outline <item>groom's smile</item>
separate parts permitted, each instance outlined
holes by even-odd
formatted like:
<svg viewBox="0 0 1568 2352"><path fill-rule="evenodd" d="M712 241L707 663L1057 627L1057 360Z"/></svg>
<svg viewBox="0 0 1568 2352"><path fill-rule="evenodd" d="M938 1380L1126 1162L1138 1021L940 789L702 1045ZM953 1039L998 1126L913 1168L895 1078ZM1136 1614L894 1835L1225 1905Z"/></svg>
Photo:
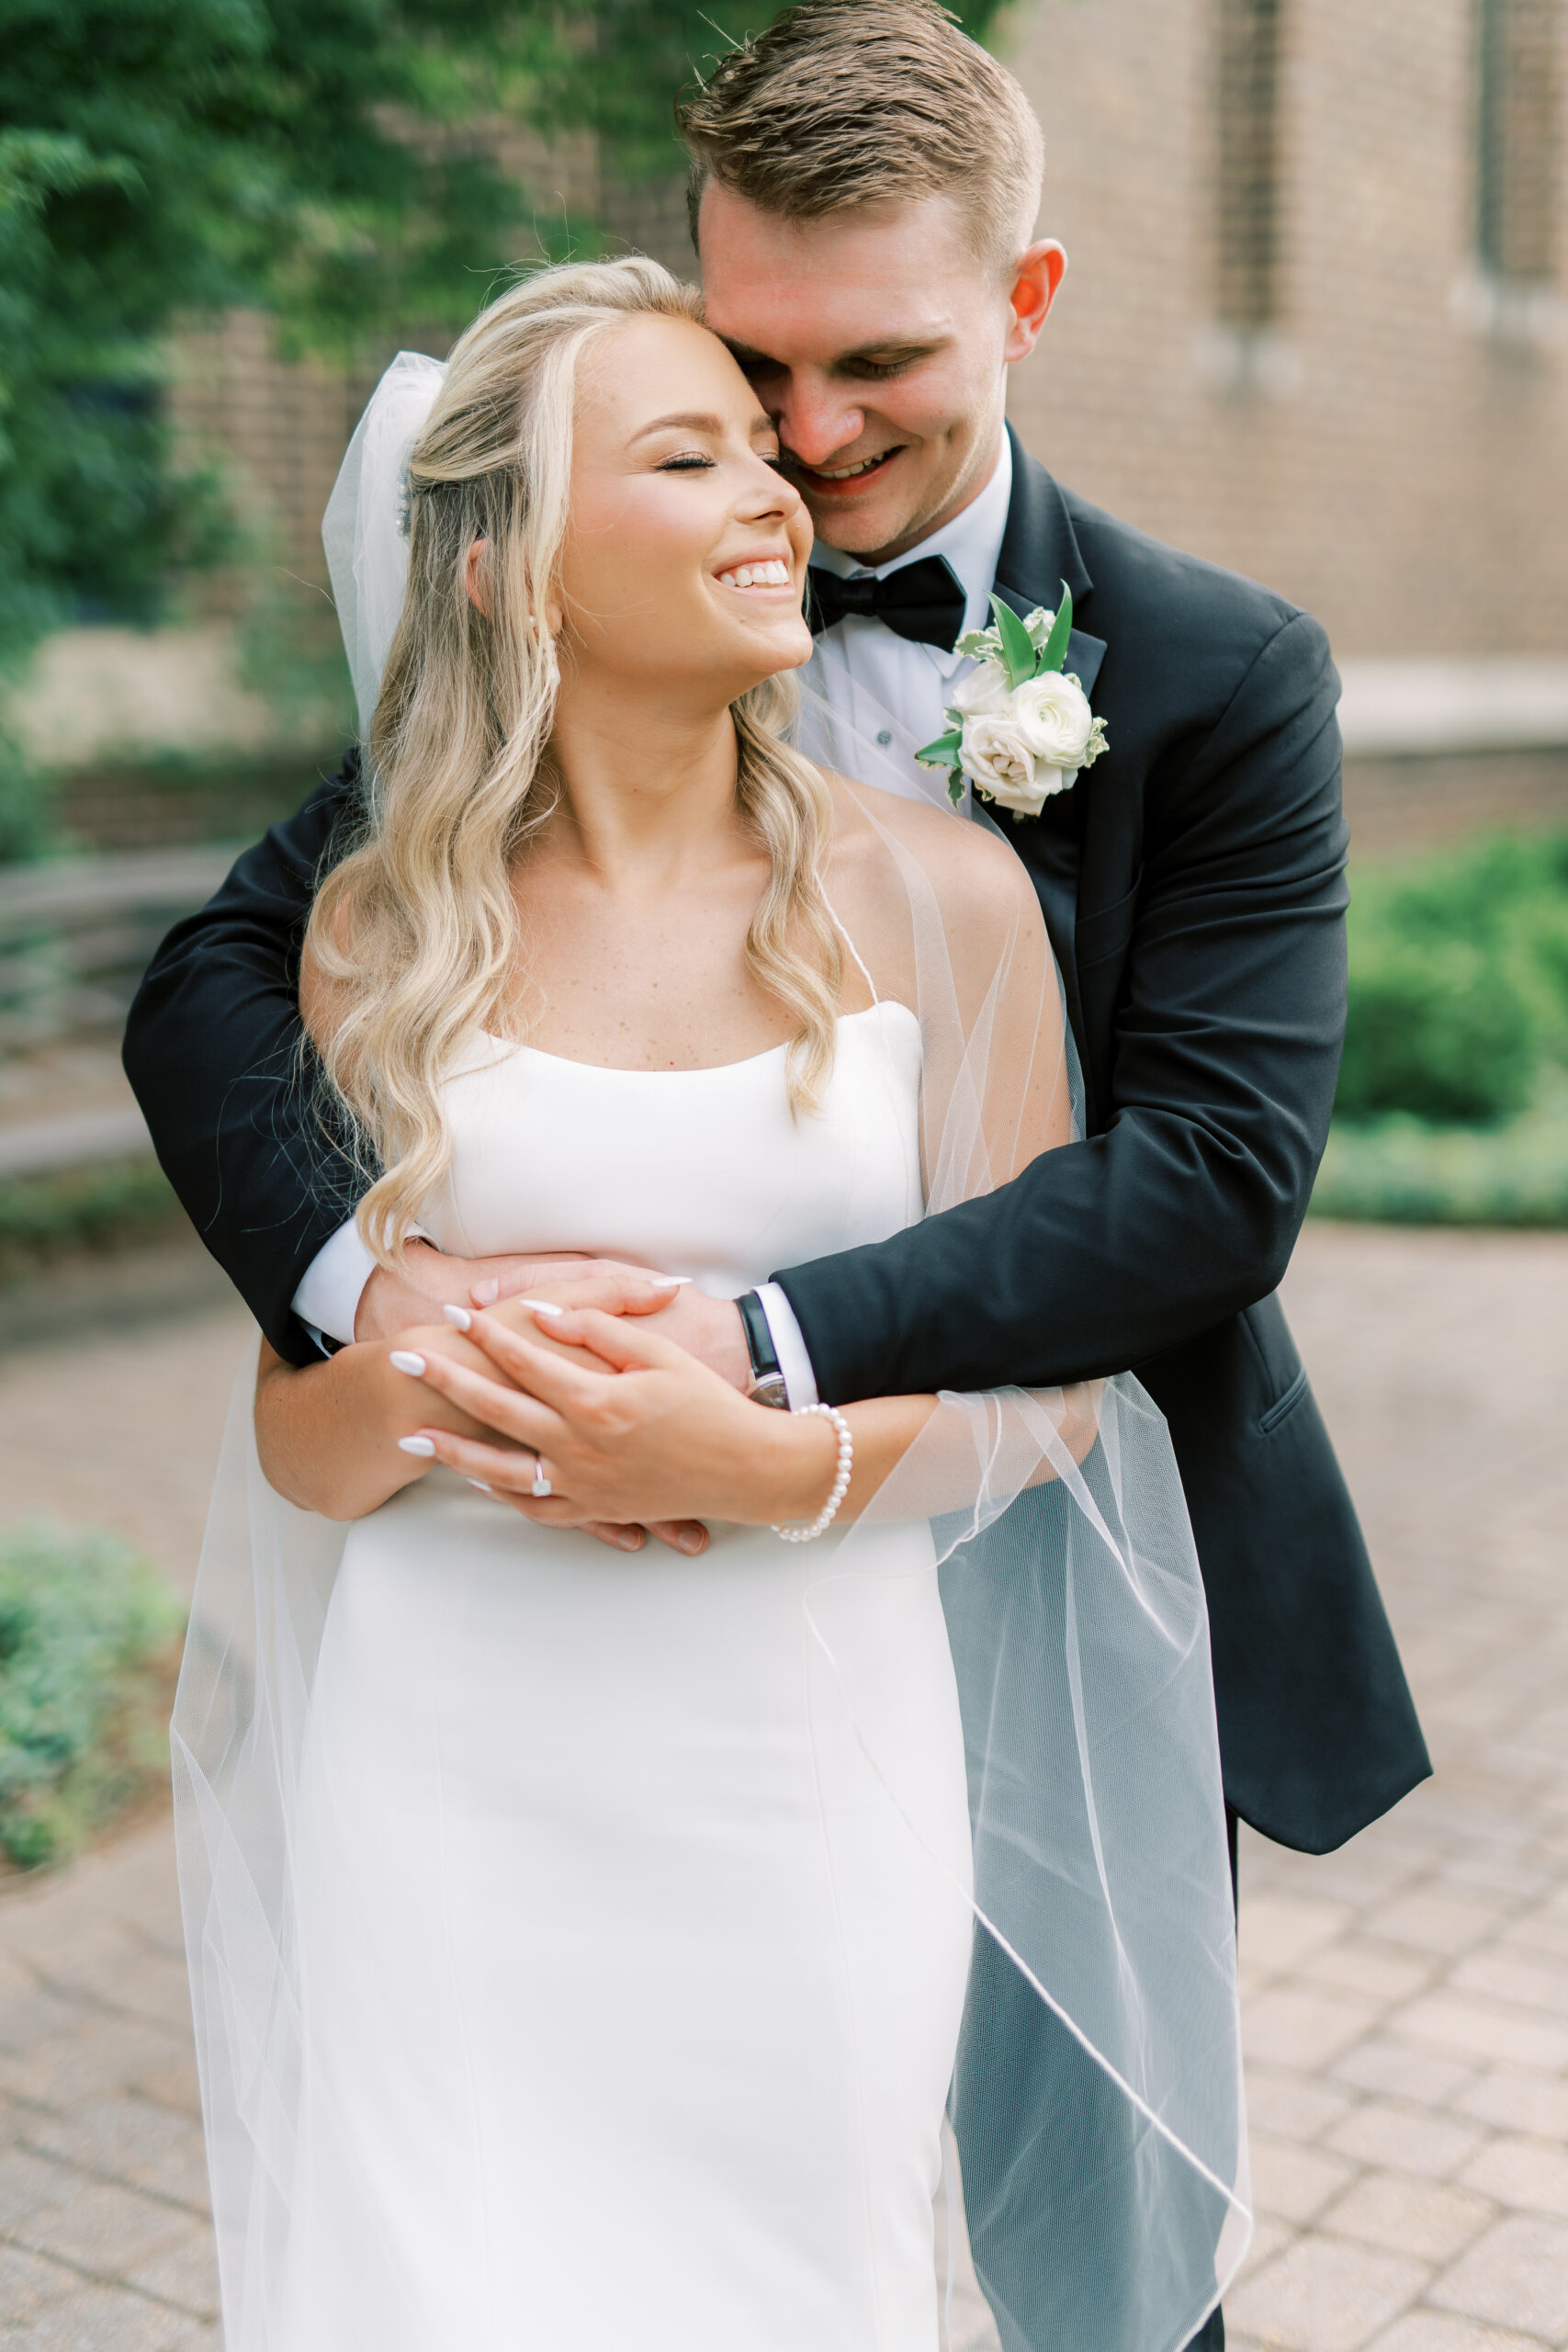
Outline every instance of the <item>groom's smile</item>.
<svg viewBox="0 0 1568 2352"><path fill-rule="evenodd" d="M902 451L897 444L871 455L837 464L809 466L795 452L786 447L781 452L781 464L806 494L842 501L868 490L883 478Z"/></svg>

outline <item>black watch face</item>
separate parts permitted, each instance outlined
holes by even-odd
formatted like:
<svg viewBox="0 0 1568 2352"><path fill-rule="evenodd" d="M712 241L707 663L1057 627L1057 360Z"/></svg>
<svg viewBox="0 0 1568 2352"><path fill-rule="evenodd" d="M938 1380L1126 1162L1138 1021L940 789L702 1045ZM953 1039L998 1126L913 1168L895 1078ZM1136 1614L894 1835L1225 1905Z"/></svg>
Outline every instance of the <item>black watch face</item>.
<svg viewBox="0 0 1568 2352"><path fill-rule="evenodd" d="M761 1376L755 1380L750 1393L751 1399L762 1405L787 1409L788 1402L785 1383L781 1373L774 1372Z"/></svg>

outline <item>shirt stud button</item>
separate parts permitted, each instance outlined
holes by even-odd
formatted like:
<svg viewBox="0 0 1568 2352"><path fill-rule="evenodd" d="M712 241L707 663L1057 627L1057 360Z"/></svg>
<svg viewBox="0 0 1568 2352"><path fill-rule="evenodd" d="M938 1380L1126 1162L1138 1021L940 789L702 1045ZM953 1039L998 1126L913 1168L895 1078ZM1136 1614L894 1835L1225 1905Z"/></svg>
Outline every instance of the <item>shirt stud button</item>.
<svg viewBox="0 0 1568 2352"><path fill-rule="evenodd" d="M877 744L884 748L890 746L892 740L891 730L886 729L878 730L876 740Z"/></svg>

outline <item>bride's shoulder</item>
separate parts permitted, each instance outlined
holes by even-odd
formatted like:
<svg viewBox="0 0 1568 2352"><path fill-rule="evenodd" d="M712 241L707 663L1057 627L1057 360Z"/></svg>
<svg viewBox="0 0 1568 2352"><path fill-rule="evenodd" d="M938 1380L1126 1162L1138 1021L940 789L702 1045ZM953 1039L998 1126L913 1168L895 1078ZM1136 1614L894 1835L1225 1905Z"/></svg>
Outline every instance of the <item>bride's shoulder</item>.
<svg viewBox="0 0 1568 2352"><path fill-rule="evenodd" d="M862 865L897 866L897 861L888 855L890 846L914 860L937 895L949 920L966 915L991 922L1010 916L1037 917L1039 904L1028 871L1006 841L990 829L920 800L907 799L840 775L829 778L839 814L838 837L845 854Z"/></svg>

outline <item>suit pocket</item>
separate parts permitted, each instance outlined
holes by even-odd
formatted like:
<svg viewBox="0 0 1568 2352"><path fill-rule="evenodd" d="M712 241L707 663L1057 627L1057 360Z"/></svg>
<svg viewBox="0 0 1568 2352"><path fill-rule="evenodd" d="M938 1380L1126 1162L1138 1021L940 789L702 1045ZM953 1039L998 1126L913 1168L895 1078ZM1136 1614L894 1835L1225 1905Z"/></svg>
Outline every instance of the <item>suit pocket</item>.
<svg viewBox="0 0 1568 2352"><path fill-rule="evenodd" d="M1131 889L1109 907L1077 919L1075 933L1075 959L1080 972L1124 952L1135 925L1142 872L1141 866Z"/></svg>
<svg viewBox="0 0 1568 2352"><path fill-rule="evenodd" d="M1258 1434L1267 1435L1284 1420L1307 1393L1308 1378L1304 1366L1282 1394L1267 1409L1258 1419Z"/></svg>
<svg viewBox="0 0 1568 2352"><path fill-rule="evenodd" d="M1277 1293L1244 1310L1240 1319L1247 1335L1261 1394L1250 1415L1258 1435L1269 1435L1285 1420L1308 1393L1308 1377L1284 1317Z"/></svg>

